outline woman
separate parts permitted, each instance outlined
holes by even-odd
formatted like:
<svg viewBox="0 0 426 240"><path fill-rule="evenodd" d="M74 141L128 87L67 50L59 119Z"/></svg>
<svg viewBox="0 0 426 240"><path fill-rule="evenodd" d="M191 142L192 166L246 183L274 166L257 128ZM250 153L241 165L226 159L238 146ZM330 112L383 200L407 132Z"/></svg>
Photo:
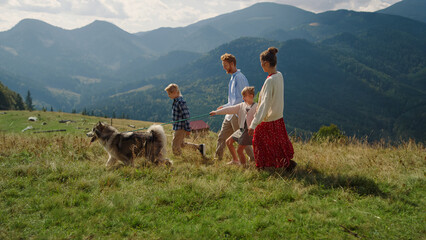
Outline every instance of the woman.
<svg viewBox="0 0 426 240"><path fill-rule="evenodd" d="M268 76L264 83L259 95L259 101L256 114L249 128L249 134L254 135L253 140L253 146L255 157L256 166L259 168L271 167L278 168L285 168L292 171L296 164L294 161L290 161L293 157L294 152L292 144L289 139L285 126L283 118L284 98L284 82L282 74L276 69L277 59L276 55L279 49L271 47L260 54L261 65L264 71L268 73Z"/></svg>

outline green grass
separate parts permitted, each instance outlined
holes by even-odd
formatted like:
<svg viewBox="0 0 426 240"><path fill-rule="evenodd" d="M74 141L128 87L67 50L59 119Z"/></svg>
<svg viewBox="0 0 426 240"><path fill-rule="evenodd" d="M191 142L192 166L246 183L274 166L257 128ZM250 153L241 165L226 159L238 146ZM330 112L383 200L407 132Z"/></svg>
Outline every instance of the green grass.
<svg viewBox="0 0 426 240"><path fill-rule="evenodd" d="M0 113L7 113L5 114L0 114L0 131L11 133L19 133L28 126L34 127L30 130L24 131L28 134L45 131L58 130L66 130L67 133L78 134L76 135L83 134L90 130L97 121L102 121L111 124L111 119L109 118L87 116L79 114L73 114L60 112L24 111L0 111ZM151 124L147 122L119 119L113 119L112 122L114 126L123 131L135 130L127 125L132 125L138 128L143 128L148 126ZM28 121L28 117L37 117L37 122ZM71 120L67 123L60 123L61 120Z"/></svg>
<svg viewBox="0 0 426 240"><path fill-rule="evenodd" d="M208 159L204 160L196 153L188 150L180 157L174 157L168 147L169 156L174 162L173 167L155 166L140 159L136 161L136 167L105 168L107 154L98 143L89 145L89 139L84 136L85 129L102 119L74 114L11 111L0 117L0 239L359 239L423 239L426 234L425 223L426 171L426 151L422 145L411 142L395 147L380 145L369 145L355 141L344 145L329 143L318 144L294 140L295 156L298 166L294 173L259 171L253 166L246 168L225 165L225 161L217 162L211 159L215 148L216 133L190 140L207 144ZM48 123L49 129L68 127L66 132L46 133L20 132L27 123L28 115L38 115ZM128 123L143 128L150 123L113 119L121 130L129 130ZM76 120L67 126L54 122L61 118ZM171 141L171 126L166 126L166 133Z"/></svg>

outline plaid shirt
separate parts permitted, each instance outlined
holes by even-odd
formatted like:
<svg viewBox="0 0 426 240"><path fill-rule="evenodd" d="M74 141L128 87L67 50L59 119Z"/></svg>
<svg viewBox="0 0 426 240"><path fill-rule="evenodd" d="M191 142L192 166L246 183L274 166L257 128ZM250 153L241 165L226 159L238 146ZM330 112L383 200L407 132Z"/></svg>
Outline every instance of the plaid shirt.
<svg viewBox="0 0 426 240"><path fill-rule="evenodd" d="M173 130L178 130L183 129L187 131L191 131L190 125L188 120L182 121L178 120L189 119L190 117L190 113L185 101L182 96L178 96L180 97L175 98L173 102L172 109L172 114L173 118L172 118L175 123L173 123ZM179 122L175 122L175 121L179 121Z"/></svg>

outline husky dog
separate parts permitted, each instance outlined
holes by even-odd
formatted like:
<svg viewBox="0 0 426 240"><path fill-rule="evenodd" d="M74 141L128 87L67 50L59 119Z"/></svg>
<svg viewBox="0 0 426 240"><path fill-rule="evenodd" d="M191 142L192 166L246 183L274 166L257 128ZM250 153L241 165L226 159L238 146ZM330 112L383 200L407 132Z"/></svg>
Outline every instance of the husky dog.
<svg viewBox="0 0 426 240"><path fill-rule="evenodd" d="M121 133L113 127L105 123L98 122L91 131L86 134L88 137L92 137L91 142L98 140L103 147L108 152L109 156L106 166L110 166L117 162L117 160L123 162L124 164L134 166L134 158L142 156L156 164L164 163L168 165L171 164L170 160L166 158L166 143L167 139L162 126L158 125L152 125L145 133L135 132L125 132Z"/></svg>

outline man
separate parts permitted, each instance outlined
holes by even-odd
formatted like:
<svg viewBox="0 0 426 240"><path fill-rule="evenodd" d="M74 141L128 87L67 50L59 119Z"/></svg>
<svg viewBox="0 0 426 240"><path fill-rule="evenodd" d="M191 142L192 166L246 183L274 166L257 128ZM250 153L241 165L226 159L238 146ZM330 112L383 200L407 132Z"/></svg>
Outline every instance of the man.
<svg viewBox="0 0 426 240"><path fill-rule="evenodd" d="M236 66L236 58L232 54L225 53L221 57L223 69L227 72L226 73L231 75L228 88L228 103L224 105L218 107L217 109L238 104L243 101L242 97L241 92L244 88L249 86L247 79ZM238 118L235 114L227 114L224 119L221 129L218 135L217 146L215 154L216 159L221 160L223 157L223 152L226 145L225 141L237 130L239 129ZM254 162L254 156L252 147L248 145L245 150L250 159L250 160Z"/></svg>

